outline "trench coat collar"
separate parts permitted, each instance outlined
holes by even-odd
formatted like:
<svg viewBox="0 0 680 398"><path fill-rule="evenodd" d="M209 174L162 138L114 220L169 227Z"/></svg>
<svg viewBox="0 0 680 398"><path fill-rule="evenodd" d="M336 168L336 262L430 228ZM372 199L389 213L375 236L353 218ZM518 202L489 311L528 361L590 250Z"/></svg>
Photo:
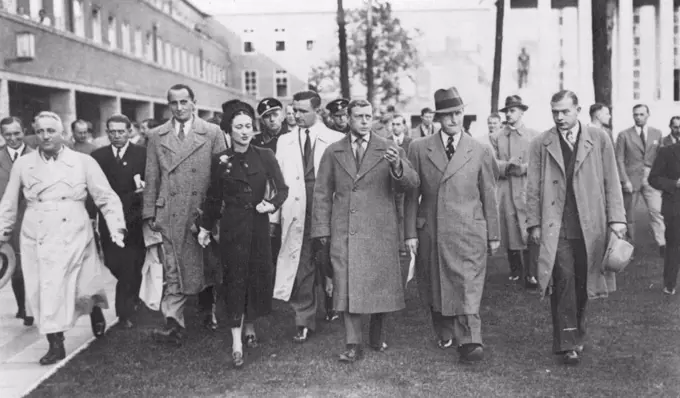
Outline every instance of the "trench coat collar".
<svg viewBox="0 0 680 398"><path fill-rule="evenodd" d="M509 137L513 131L516 131L522 137L525 133L525 127L522 123L519 127L515 128L513 128L509 126L504 126L504 135L508 136Z"/></svg>
<svg viewBox="0 0 680 398"><path fill-rule="evenodd" d="M459 141L454 154L448 163L442 177L442 183L450 178L468 162L471 160L471 153L473 149L472 144L473 139L465 133L461 132L461 137ZM438 135L437 137L443 149L443 143Z"/></svg>
<svg viewBox="0 0 680 398"><path fill-rule="evenodd" d="M447 167L448 161L444 146L439 134L434 134L427 137L428 143L428 157L433 164L443 173L445 172Z"/></svg>
<svg viewBox="0 0 680 398"><path fill-rule="evenodd" d="M192 154L206 143L207 139L206 137L207 129L206 122L194 115L194 119L191 125L190 133L186 136L184 141L180 141L175 132L172 119L165 123L159 130L160 145L167 149L173 153L169 170L172 171L176 168Z"/></svg>
<svg viewBox="0 0 680 398"><path fill-rule="evenodd" d="M575 163L574 166L574 175L578 171L593 148L593 138L589 128L585 127L579 122L579 129L580 129ZM556 127L552 127L550 131L551 132L544 140L544 146L546 146L548 152L558 164L564 176L566 176L566 166L565 166L560 143L560 133Z"/></svg>
<svg viewBox="0 0 680 398"><path fill-rule="evenodd" d="M43 158L38 149L30 153L31 158L26 159L26 168L28 178L49 185L58 182L63 178L63 174L61 173L50 171L53 165L48 164ZM63 164L70 168L74 168L79 161L78 157L83 155L74 151L64 145L55 162Z"/></svg>
<svg viewBox="0 0 680 398"><path fill-rule="evenodd" d="M362 160L359 170L357 170L351 139L351 133L342 139L340 147L334 151L339 162L343 169L357 181L364 177L364 176L384 159L383 156L387 148L387 141L383 138L371 131L366 151Z"/></svg>

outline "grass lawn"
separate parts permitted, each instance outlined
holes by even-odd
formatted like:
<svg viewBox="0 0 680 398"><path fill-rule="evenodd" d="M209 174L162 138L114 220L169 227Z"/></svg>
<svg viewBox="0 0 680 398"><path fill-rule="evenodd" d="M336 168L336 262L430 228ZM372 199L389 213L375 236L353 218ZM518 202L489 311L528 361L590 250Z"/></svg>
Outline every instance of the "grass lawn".
<svg viewBox="0 0 680 398"><path fill-rule="evenodd" d="M146 311L138 313L138 326L133 330L112 329L32 393L30 397L378 397L680 397L680 295L669 297L661 293L662 260L648 230L645 217L641 217L635 261L618 278L619 290L607 299L589 301L589 335L582 363L577 367L564 367L551 353L551 327L549 302L508 283L506 262L502 254L490 259L486 286L481 312L486 358L480 365L459 365L455 350L441 351L436 347L429 318L419 302L414 282L408 287L407 309L390 317L388 325L390 349L384 353L366 352L365 359L353 365L340 364L336 359L343 347L343 329L340 320L330 324L321 321L319 330L307 344L300 346L291 343L294 327L292 312L285 303L276 303L274 314L256 323L262 347L246 352L246 367L237 371L231 368L230 331L222 326L214 334L199 326L194 311L187 311L188 341L182 348L174 349L154 344L149 335L152 328L162 323L160 315Z"/></svg>

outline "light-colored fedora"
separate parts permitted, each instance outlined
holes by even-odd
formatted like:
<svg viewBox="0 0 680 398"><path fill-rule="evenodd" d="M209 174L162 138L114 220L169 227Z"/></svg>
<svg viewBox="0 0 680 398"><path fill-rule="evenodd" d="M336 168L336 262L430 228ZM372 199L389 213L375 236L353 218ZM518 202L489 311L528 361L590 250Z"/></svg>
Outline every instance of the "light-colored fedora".
<svg viewBox="0 0 680 398"><path fill-rule="evenodd" d="M624 239L620 239L616 234L610 233L609 241L603 259L603 269L604 271L617 273L622 271L630 263L634 249L633 245Z"/></svg>

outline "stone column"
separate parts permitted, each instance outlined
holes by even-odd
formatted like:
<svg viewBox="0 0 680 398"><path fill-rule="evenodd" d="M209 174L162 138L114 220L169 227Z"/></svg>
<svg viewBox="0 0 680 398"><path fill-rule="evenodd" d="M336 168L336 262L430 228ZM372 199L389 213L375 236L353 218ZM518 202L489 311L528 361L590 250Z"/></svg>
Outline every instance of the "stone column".
<svg viewBox="0 0 680 398"><path fill-rule="evenodd" d="M8 79L0 79L0 118L10 116L10 109L9 88Z"/></svg>
<svg viewBox="0 0 680 398"><path fill-rule="evenodd" d="M578 0L578 60L579 80L577 92L581 102L584 106L588 106L594 102L593 67L592 27L592 0Z"/></svg>
<svg viewBox="0 0 680 398"><path fill-rule="evenodd" d="M68 90L54 90L49 95L50 110L60 116L64 125L64 129L69 139L72 137L71 124L77 119L75 90L72 89Z"/></svg>
<svg viewBox="0 0 680 398"><path fill-rule="evenodd" d="M659 0L659 5L657 8L657 41L658 45L657 50L658 60L657 65L658 69L657 74L658 78L657 85L659 89L659 99L664 102L672 102L674 99L674 43L673 39L674 31L674 0Z"/></svg>
<svg viewBox="0 0 680 398"><path fill-rule="evenodd" d="M556 50L551 41L546 39L555 34L556 30L552 24L553 20L551 13L551 0L538 0L538 5L537 9L538 13L539 35L541 39L539 42L538 67L534 78L529 77L530 82L530 86L537 87L542 87L541 91L554 91L554 82L557 76L553 76L552 57Z"/></svg>
<svg viewBox="0 0 680 398"><path fill-rule="evenodd" d="M618 80L614 83L618 90L618 96L617 100L627 104L633 101L633 0L618 0L618 28L616 32L618 40L617 52L618 76Z"/></svg>
<svg viewBox="0 0 680 398"><path fill-rule="evenodd" d="M101 99L99 104L100 112L100 132L106 132L106 120L115 114L121 114L121 104L120 97L116 96L117 97L100 97Z"/></svg>

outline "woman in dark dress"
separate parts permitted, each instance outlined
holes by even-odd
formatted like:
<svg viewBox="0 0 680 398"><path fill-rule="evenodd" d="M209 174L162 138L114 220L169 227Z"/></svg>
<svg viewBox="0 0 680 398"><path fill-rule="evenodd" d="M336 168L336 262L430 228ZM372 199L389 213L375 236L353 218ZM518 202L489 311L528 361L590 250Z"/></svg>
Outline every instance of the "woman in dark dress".
<svg viewBox="0 0 680 398"><path fill-rule="evenodd" d="M253 126L254 114L251 106L242 102L232 102L224 114L221 126L231 137L232 145L229 149L212 157L211 182L204 205L201 229L198 238L200 244L206 247L210 241L210 232L220 218L219 243L223 274L223 293L226 303L227 320L232 332L232 358L235 368L243 366L242 328L245 329L246 347L250 348L258 346L253 322L256 318L268 314L271 310L273 291L272 277L274 270L271 254L271 241L269 235L269 214L277 210L287 198L288 190L274 154L271 150L259 148L249 144L254 136Z"/></svg>

